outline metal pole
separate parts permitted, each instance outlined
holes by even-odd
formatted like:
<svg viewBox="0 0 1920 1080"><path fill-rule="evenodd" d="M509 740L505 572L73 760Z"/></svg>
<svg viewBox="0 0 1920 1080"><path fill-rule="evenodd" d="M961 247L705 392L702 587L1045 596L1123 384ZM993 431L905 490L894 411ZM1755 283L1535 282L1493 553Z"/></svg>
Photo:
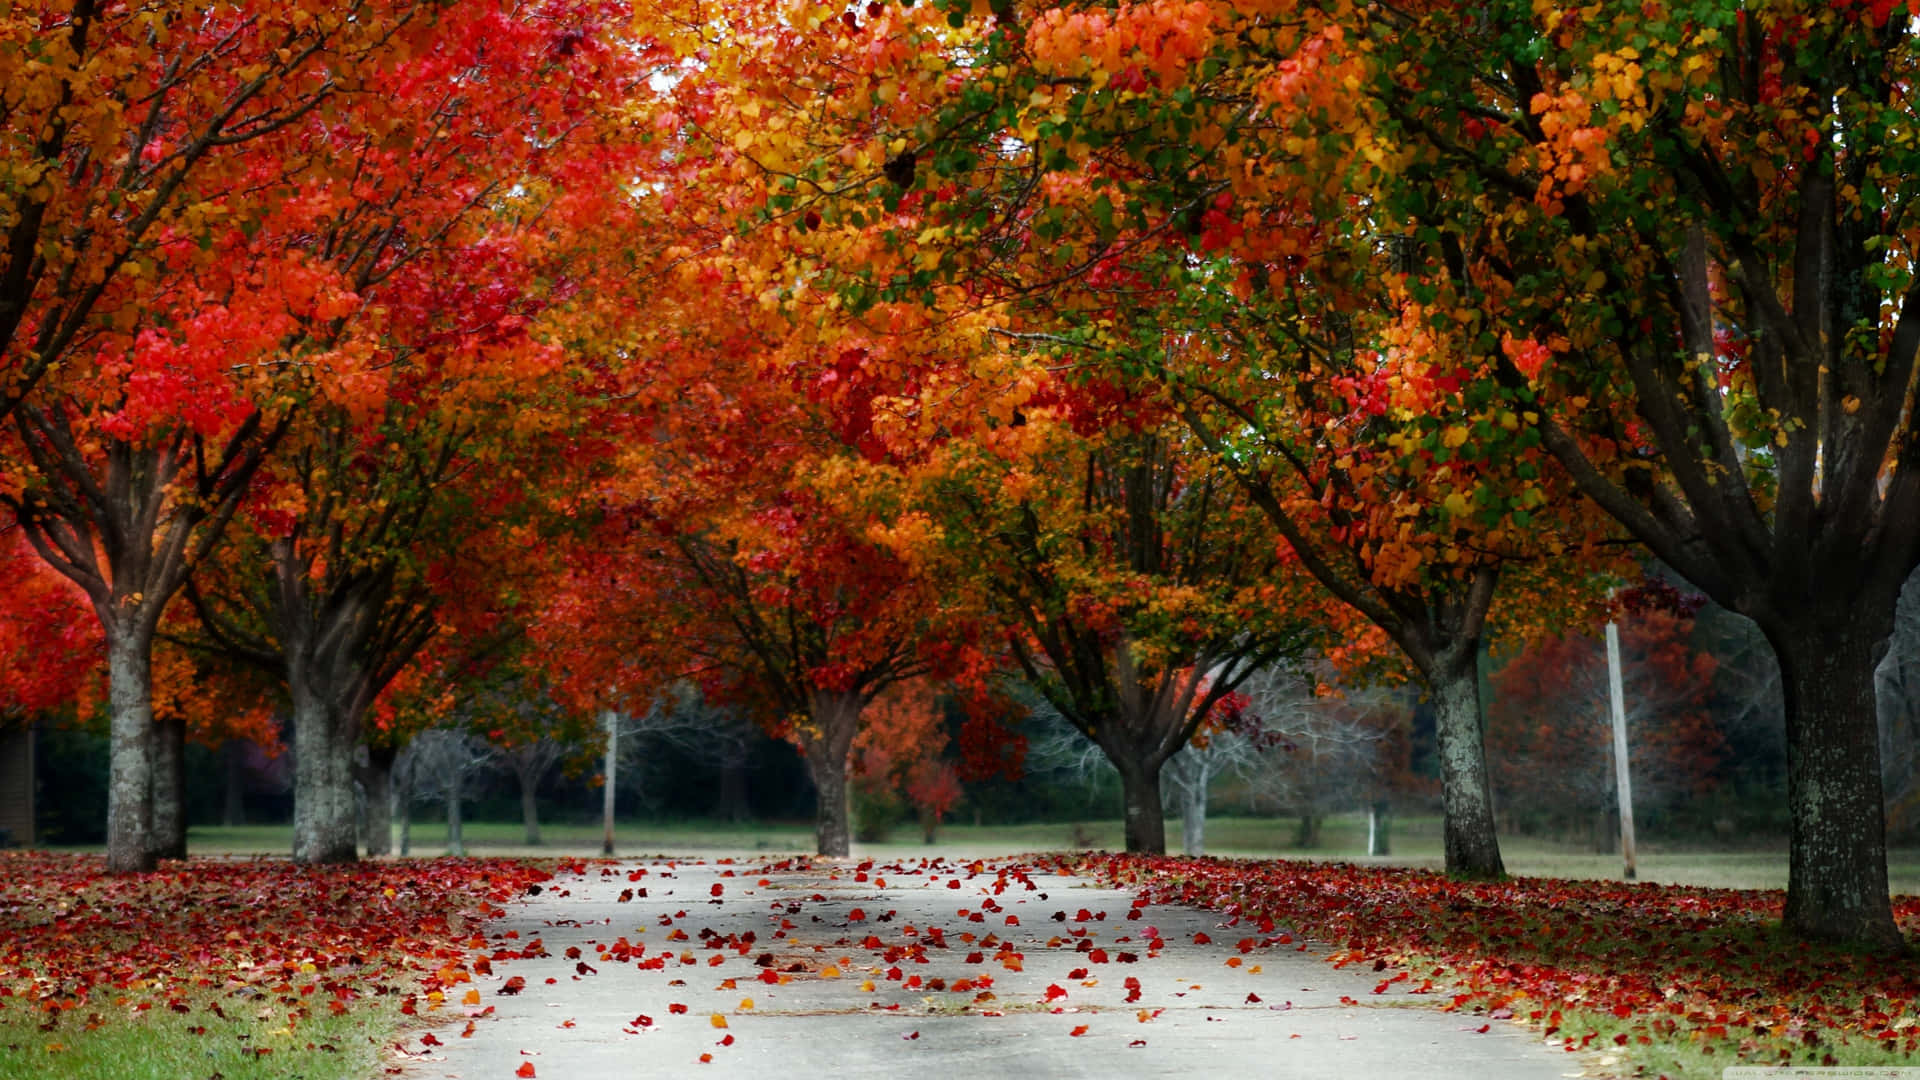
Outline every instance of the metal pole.
<svg viewBox="0 0 1920 1080"><path fill-rule="evenodd" d="M618 749L619 713L615 710L608 710L602 715L607 731L607 744L604 771L603 810L604 831L603 842L603 856L612 856L615 852L615 804Z"/></svg>
<svg viewBox="0 0 1920 1080"><path fill-rule="evenodd" d="M1615 769L1620 820L1621 840L1624 863L1624 879L1636 879L1636 859L1626 723L1618 628L1610 619L1605 628Z"/></svg>

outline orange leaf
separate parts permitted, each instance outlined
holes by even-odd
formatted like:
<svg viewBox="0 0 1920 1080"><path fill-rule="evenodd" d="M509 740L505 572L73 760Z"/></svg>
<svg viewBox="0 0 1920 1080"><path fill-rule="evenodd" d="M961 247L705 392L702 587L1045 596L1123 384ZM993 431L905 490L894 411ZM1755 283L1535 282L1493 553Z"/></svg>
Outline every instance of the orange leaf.
<svg viewBox="0 0 1920 1080"><path fill-rule="evenodd" d="M516 1071L516 1076L522 1078L531 1078L536 1076L536 1070L532 1063L528 1062L523 1062Z"/></svg>

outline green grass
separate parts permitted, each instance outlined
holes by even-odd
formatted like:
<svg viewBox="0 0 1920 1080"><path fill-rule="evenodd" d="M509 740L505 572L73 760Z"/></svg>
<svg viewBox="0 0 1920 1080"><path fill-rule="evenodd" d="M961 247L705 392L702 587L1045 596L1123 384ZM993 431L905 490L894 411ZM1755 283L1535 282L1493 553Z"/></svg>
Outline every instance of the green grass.
<svg viewBox="0 0 1920 1080"><path fill-rule="evenodd" d="M317 1010L314 1017L290 1019L286 1006L269 998L242 1008L230 998L219 998L225 1019L205 1008L216 1000L188 1001L188 1014L159 1009L138 1013L108 1004L62 1014L50 1027L44 1015L18 1007L0 1010L0 1080L59 1077L63 1080L195 1080L216 1076L254 1080L360 1080L377 1072L382 1050L381 1038L393 1031L399 1018L396 1007L363 1005L340 1017Z"/></svg>
<svg viewBox="0 0 1920 1080"><path fill-rule="evenodd" d="M1443 863L1440 822L1437 817L1403 817L1393 820L1392 856L1366 857L1366 819L1361 815L1339 815L1324 821L1320 846L1309 850L1294 847L1294 819L1221 817L1208 820L1207 852L1224 857L1339 859L1371 864L1437 868ZM956 823L943 826L934 845L921 844L915 827L902 825L885 843L856 843L855 852L887 860L925 856L968 857L1093 848L1117 850L1123 846L1123 825L1117 819L1076 822L978 826ZM622 822L617 827L616 852L625 856L660 854L779 854L812 852L814 839L811 823ZM1637 859L1639 881L1719 888L1784 888L1788 878L1786 849L1736 851L1669 848L1647 843ZM1501 839L1507 869L1515 876L1587 879L1619 879L1621 858L1535 837L1509 836ZM543 824L541 847L527 846L518 822L468 822L464 829L468 851L477 855L597 855L603 834L599 824ZM189 834L190 851L203 855L281 855L291 848L288 826L252 825L234 828L196 827ZM1888 860L1894 894L1920 894L1920 849L1895 849ZM443 823L415 822L412 854L431 857L445 852ZM1169 847L1177 851L1180 839L1178 818L1168 820Z"/></svg>

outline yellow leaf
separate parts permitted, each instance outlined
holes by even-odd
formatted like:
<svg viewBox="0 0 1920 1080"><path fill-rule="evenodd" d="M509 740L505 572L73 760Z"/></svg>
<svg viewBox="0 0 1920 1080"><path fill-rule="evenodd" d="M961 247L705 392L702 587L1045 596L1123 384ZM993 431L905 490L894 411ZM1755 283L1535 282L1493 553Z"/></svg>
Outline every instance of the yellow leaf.
<svg viewBox="0 0 1920 1080"><path fill-rule="evenodd" d="M728 1023L726 1018L723 1014L715 1013L710 1015L710 1023L713 1028L720 1029L724 1029L728 1027Z"/></svg>
<svg viewBox="0 0 1920 1080"><path fill-rule="evenodd" d="M829 965L821 969L820 974L821 978L835 978L839 977L841 973L837 967Z"/></svg>
<svg viewBox="0 0 1920 1080"><path fill-rule="evenodd" d="M738 1008L742 1011L752 1010L755 1006L754 999L750 998L743 998L740 1003Z"/></svg>
<svg viewBox="0 0 1920 1080"><path fill-rule="evenodd" d="M1463 425L1451 425L1442 432L1442 445L1448 448L1457 448L1466 442L1468 437L1468 429Z"/></svg>

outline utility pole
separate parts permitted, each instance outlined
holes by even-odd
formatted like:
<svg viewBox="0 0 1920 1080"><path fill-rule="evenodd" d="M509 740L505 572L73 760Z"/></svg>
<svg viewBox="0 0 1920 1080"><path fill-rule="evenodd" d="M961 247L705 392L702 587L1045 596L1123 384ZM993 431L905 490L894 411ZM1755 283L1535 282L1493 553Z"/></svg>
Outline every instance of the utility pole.
<svg viewBox="0 0 1920 1080"><path fill-rule="evenodd" d="M1636 857L1626 723L1618 628L1611 617L1605 628L1615 769L1625 880L1636 879Z"/></svg>
<svg viewBox="0 0 1920 1080"><path fill-rule="evenodd" d="M615 852L615 806L619 727L620 715L617 710L608 709L604 712L603 718L607 731L607 745L604 769L603 812L604 829L603 844L603 856L613 856Z"/></svg>

